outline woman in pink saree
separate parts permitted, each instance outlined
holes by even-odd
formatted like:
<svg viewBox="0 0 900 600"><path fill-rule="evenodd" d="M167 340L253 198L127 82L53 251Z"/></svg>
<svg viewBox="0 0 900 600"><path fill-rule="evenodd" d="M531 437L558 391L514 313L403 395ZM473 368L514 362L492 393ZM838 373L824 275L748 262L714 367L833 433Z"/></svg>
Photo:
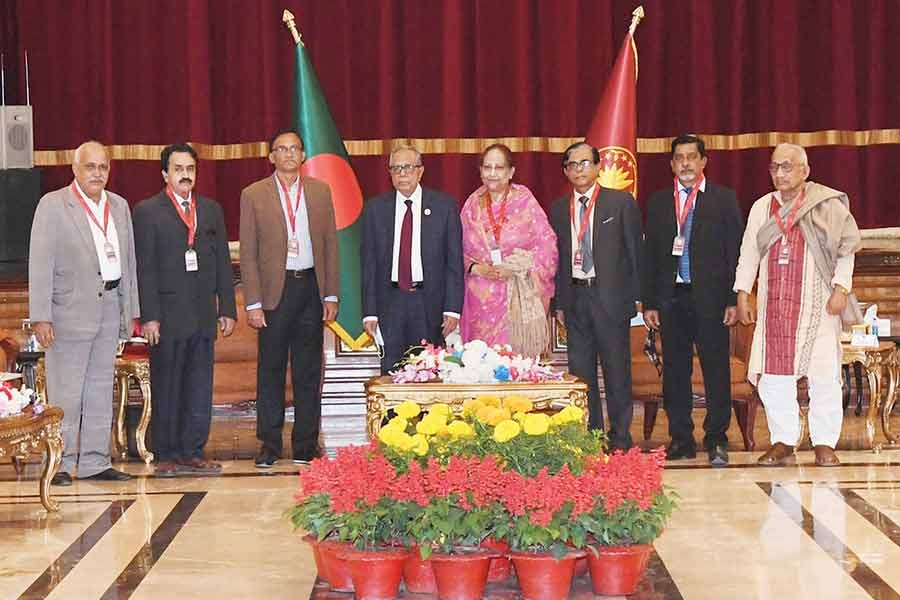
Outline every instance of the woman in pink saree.
<svg viewBox="0 0 900 600"><path fill-rule="evenodd" d="M479 339L489 344L510 344L514 352L529 356L536 356L546 351L549 344L548 308L554 289L554 278L558 260L556 238L545 213L528 187L510 182L515 171L511 149L501 143L488 146L482 155L480 170L483 185L469 196L461 212L464 262L466 269L464 307L460 324L463 341Z"/></svg>

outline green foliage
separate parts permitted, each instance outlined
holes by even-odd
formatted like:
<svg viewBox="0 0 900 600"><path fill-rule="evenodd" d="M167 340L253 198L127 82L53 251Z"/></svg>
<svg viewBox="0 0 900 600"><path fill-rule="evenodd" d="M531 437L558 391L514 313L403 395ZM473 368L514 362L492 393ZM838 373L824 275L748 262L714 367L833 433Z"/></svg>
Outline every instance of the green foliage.
<svg viewBox="0 0 900 600"><path fill-rule="evenodd" d="M602 546L621 546L652 543L662 532L677 503L677 493L666 488L655 496L650 507L645 510L640 509L633 500L626 501L611 514L606 511L602 502L598 502L591 512L578 517L579 527L587 534L593 537L596 543Z"/></svg>
<svg viewBox="0 0 900 600"><path fill-rule="evenodd" d="M317 494L307 498L302 502L297 504L288 510L286 514L291 521L295 530L300 529L320 540L324 539L338 528L339 518L331 509L330 497L326 494Z"/></svg>
<svg viewBox="0 0 900 600"><path fill-rule="evenodd" d="M448 498L435 499L410 521L408 528L409 537L420 547L420 553L423 559L427 559L434 549L443 553L452 553L455 548L477 546L494 531L497 520L505 513L498 507L483 508L471 507L464 509L455 495Z"/></svg>

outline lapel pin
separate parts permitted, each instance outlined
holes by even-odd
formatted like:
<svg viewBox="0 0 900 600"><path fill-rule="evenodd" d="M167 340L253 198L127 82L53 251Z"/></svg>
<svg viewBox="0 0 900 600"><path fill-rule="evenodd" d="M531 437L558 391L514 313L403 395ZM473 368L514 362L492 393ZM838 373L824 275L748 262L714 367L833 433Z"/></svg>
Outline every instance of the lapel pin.
<svg viewBox="0 0 900 600"><path fill-rule="evenodd" d="M430 216L431 212L430 208L425 208L424 211L424 215L428 216L429 214Z"/></svg>

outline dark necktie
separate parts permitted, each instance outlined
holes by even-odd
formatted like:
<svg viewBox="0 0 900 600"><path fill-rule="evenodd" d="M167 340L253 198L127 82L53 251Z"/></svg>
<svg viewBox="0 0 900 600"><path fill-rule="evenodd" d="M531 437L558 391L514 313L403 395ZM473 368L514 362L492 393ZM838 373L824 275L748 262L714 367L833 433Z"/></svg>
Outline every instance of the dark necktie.
<svg viewBox="0 0 900 600"><path fill-rule="evenodd" d="M678 265L678 273L684 283L691 283L691 271L689 249L689 241L692 227L693 213L693 206L685 219L681 235L685 240L685 246L682 254L679 258ZM690 196L692 188L685 188L686 199L685 204Z"/></svg>
<svg viewBox="0 0 900 600"><path fill-rule="evenodd" d="M189 215L190 211L190 202L186 200L181 203L185 215Z"/></svg>
<svg viewBox="0 0 900 600"><path fill-rule="evenodd" d="M592 233L591 229L590 216L587 211L587 206L589 199L587 196L581 196L579 200L581 204L579 211L579 224L586 228L579 247L582 257L582 263L581 270L585 273L589 273L594 267L592 252Z"/></svg>
<svg viewBox="0 0 900 600"><path fill-rule="evenodd" d="M398 261L398 287L405 290L411 289L412 285L411 260L412 248L412 200L405 200L406 208L401 228Z"/></svg>

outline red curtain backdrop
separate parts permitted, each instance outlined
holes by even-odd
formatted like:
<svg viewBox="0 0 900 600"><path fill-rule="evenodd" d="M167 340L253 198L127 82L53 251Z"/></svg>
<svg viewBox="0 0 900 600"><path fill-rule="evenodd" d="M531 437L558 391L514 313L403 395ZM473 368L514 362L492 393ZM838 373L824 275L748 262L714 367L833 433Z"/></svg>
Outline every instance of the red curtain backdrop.
<svg viewBox="0 0 900 600"><path fill-rule="evenodd" d="M165 144L182 139L211 144L257 142L290 122L293 67L292 39L280 21L283 7L293 11L343 138L349 140L402 138L583 137L637 2L633 0L540 0L419 2L411 0L155 0L7 0L0 5L0 47L6 55L8 103L24 102L23 51L28 49L37 150L71 149L89 137L120 145ZM639 27L638 135L642 138L673 136L683 132L723 134L900 128L900 5L894 0L734 0L644 1L647 16ZM812 178L848 192L859 223L865 227L900 225L900 179L892 171L900 162L900 145L810 147ZM199 189L224 205L231 236L236 238L240 189L271 171L266 159L201 161ZM771 187L766 168L771 148L710 152L708 177L736 189L745 209ZM462 201L479 183L476 154L426 154L424 184L450 191ZM532 188L545 207L566 188L557 153L518 153L516 179ZM114 164L109 187L135 203L162 187L158 162L121 159ZM639 155L639 200L672 181L666 153ZM352 156L366 197L389 188L384 156ZM66 185L72 174L68 166L44 167L45 189Z"/></svg>

